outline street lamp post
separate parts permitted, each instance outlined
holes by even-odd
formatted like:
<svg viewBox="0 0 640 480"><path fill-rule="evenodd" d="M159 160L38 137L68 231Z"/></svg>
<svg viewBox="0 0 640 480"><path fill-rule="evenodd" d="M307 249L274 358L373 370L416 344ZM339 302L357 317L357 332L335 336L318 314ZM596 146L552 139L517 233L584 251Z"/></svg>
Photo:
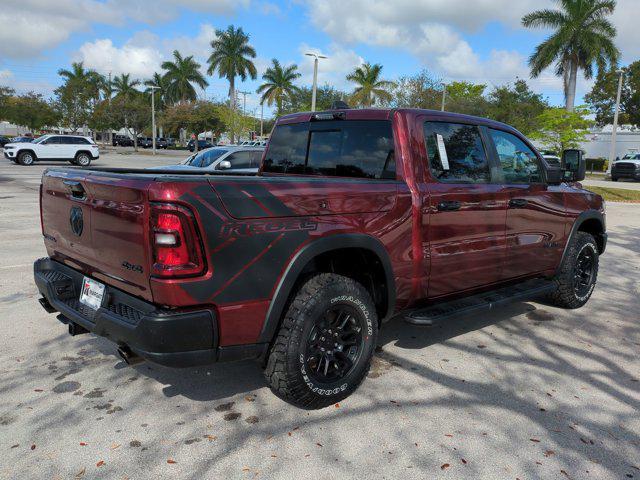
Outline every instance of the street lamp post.
<svg viewBox="0 0 640 480"><path fill-rule="evenodd" d="M609 177L611 174L612 165L615 157L616 149L616 142L618 123L619 113L619 109L620 105L624 71L620 69L616 71L619 73L619 77L617 93L615 106L613 126L609 156L607 171L605 176Z"/></svg>
<svg viewBox="0 0 640 480"><path fill-rule="evenodd" d="M160 89L160 87L156 86L150 86L149 88L151 91L152 118L152 154L156 156L156 133L155 112L155 90Z"/></svg>
<svg viewBox="0 0 640 480"><path fill-rule="evenodd" d="M445 111L445 107L446 95L447 85L446 83L442 83L443 89L442 94L441 111L443 112Z"/></svg>
<svg viewBox="0 0 640 480"><path fill-rule="evenodd" d="M312 97L311 110L313 113L316 109L317 84L318 61L320 58L325 59L329 58L321 54L311 53L307 53L304 55L314 57L314 71L313 78Z"/></svg>
<svg viewBox="0 0 640 480"><path fill-rule="evenodd" d="M262 100L260 104L261 105L261 109L260 126L260 136L262 139L263 135L263 102Z"/></svg>

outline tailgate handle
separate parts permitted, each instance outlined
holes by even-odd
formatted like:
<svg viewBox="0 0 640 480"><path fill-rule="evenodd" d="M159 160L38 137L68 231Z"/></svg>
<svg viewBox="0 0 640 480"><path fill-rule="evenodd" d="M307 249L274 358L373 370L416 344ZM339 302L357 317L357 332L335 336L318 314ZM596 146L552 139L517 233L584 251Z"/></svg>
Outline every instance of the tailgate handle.
<svg viewBox="0 0 640 480"><path fill-rule="evenodd" d="M86 199L86 193L84 188L80 182L75 181L66 180L62 182L67 186L68 186L73 198L80 199Z"/></svg>

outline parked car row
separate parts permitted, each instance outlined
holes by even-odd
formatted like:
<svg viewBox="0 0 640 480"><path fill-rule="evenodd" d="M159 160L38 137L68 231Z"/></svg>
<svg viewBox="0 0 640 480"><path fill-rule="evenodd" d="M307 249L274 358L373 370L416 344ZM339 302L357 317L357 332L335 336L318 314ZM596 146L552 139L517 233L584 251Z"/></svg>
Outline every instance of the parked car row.
<svg viewBox="0 0 640 480"><path fill-rule="evenodd" d="M0 136L0 147L4 148L6 144L13 143L29 143L33 141L35 139L32 137L26 136L22 136L11 138L4 136Z"/></svg>
<svg viewBox="0 0 640 480"><path fill-rule="evenodd" d="M135 146L134 139L126 135L114 135L112 141L112 146L121 146L130 147ZM156 148L165 149L175 146L175 140L171 138L157 137L156 140ZM142 148L153 148L153 137L138 137L138 146Z"/></svg>
<svg viewBox="0 0 640 480"><path fill-rule="evenodd" d="M221 172L228 173L251 174L256 174L259 169L264 151L264 147L222 146L218 146L205 149L189 157L179 165L172 165L153 168L155 170L193 170L201 169L209 173Z"/></svg>

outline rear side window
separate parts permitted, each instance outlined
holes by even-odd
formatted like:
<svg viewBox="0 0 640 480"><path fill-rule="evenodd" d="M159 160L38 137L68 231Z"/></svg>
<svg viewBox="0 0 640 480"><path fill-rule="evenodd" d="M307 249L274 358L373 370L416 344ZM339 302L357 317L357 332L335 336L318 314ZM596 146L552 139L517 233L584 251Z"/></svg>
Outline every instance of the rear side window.
<svg viewBox="0 0 640 480"><path fill-rule="evenodd" d="M439 122L425 122L424 127L424 134L428 158L432 174L441 182L452 183L490 183L490 168L478 126L473 125Z"/></svg>
<svg viewBox="0 0 640 480"><path fill-rule="evenodd" d="M232 169L244 169L252 167L252 152L248 151L242 151L238 152L235 152L225 159L230 162Z"/></svg>
<svg viewBox="0 0 640 480"><path fill-rule="evenodd" d="M514 135L503 131L491 129L489 131L496 148L505 182L510 183L526 184L531 183L538 183L543 181L541 169L536 154L521 139Z"/></svg>
<svg viewBox="0 0 640 480"><path fill-rule="evenodd" d="M264 171L276 173L295 173L324 176L334 176L379 179L395 179L395 152L390 121L347 121L310 122L276 127L270 140L264 163Z"/></svg>

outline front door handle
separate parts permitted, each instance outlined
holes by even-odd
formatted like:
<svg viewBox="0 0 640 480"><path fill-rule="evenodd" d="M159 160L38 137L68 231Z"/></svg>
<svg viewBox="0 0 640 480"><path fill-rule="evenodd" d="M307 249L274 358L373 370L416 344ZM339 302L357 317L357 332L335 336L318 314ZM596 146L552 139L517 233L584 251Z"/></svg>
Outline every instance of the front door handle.
<svg viewBox="0 0 640 480"><path fill-rule="evenodd" d="M526 207L528 203L527 199L518 198L514 198L514 199L509 200L508 204L509 208L522 208Z"/></svg>
<svg viewBox="0 0 640 480"><path fill-rule="evenodd" d="M455 211L460 209L461 207L461 202L457 201L442 201L438 203L437 208L440 211Z"/></svg>

